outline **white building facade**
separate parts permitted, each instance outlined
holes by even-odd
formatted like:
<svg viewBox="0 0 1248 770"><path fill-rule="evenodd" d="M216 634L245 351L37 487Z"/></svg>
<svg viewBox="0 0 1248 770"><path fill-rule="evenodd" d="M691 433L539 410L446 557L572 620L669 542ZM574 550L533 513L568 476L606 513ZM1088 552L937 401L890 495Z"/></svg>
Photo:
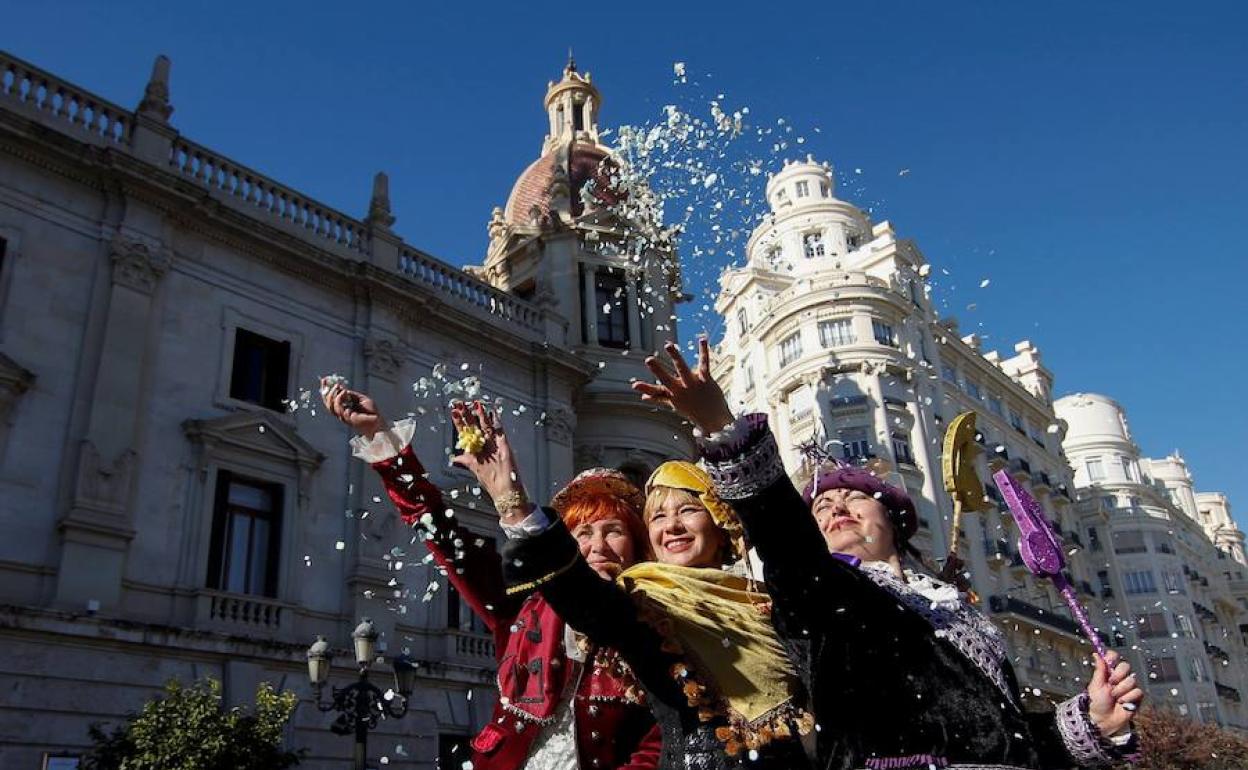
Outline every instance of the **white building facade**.
<svg viewBox="0 0 1248 770"><path fill-rule="evenodd" d="M691 451L674 415L638 408L625 380L627 351L674 336L667 309L675 295L650 296L661 312L600 324L578 297L578 284L599 292L593 267L614 268L584 251L586 212L567 205L566 167L526 197L546 206L539 217L491 224L501 244L486 265L536 266L537 280L523 286L497 271L485 281L420 251L395 234L384 174L377 177L366 217L353 218L183 136L172 124L168 60L159 59L137 110L123 108L10 55L0 54L0 516L6 531L0 542L0 680L0 767L39 768L42 756L81 751L90 725L137 709L170 678L217 677L231 703L248 702L263 679L308 694L304 651L318 633L328 636L345 660L350 631L362 615L379 624L388 654L404 650L422 663L410 714L373 734L372 760L387 756L390 767L433 767L435 757L474 733L489 716L494 690L492 643L393 515L371 470L350 456L345 428L329 417L283 403L327 373L341 373L397 416L413 410L422 423L414 443L437 484L464 492L452 503L462 522L485 537L497 536L496 520L471 493L470 478L445 463L454 438L438 414L449 395L414 401L412 384L445 363L451 380L470 374L508 405L511 441L525 452L526 484L546 495L587 464L619 465L642 479L659 460ZM597 90L571 66L546 100L563 104L568 128L551 128L548 161L574 142L596 143ZM342 766L351 742L328 732L329 717L303 703L296 715L288 743L311 749L306 768Z"/></svg>
<svg viewBox="0 0 1248 770"><path fill-rule="evenodd" d="M989 466L1007 465L1031 490L1055 524L1076 541L1068 567L1084 599L1092 601L1092 574L1080 547L1069 489L1073 488L1051 402L1052 378L1034 345L1020 341L1009 358L981 350L976 335L960 336L954 321L937 317L927 292L927 262L913 242L899 238L888 222L872 223L861 210L835 196L835 178L829 166L809 160L789 163L768 181L766 192L772 215L749 238L746 264L723 273L716 308L726 318L726 334L717 347L714 373L737 410L768 413L790 473L802 477L801 443L814 439L844 460L882 463L916 502L921 522L915 545L938 560L948 551L952 509L942 484L940 459L945 425L962 411L977 411L981 445L980 476L997 505L992 511L965 514L959 548L985 609L1007 633L1021 686L1036 708L1080 690L1087 683L1089 649L1059 597L1047 584L1033 580L1016 554L1017 534L990 480Z"/></svg>
<svg viewBox="0 0 1248 770"><path fill-rule="evenodd" d="M1064 444L1074 470L1081 525L1091 545L1100 588L1114 600L1130 642L1142 650L1148 677L1142 678L1153 701L1204 722L1248 729L1242 697L1248 682L1248 648L1243 635L1248 623L1248 566L1245 562L1244 535L1234 523L1226 497L1219 493L1197 493L1185 461L1176 453L1161 459L1144 458L1131 435L1123 408L1104 395L1080 393L1058 399L1056 412L1068 427Z"/></svg>

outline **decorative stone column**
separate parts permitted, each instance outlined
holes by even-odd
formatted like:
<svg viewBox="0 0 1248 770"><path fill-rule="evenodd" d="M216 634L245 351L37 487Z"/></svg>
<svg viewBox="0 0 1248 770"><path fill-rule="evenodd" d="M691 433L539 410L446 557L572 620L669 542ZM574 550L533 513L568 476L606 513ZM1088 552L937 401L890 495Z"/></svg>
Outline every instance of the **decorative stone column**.
<svg viewBox="0 0 1248 770"><path fill-rule="evenodd" d="M597 345L598 341L597 332L597 322L596 289L595 284L596 268L592 265L583 263L583 296L582 300L584 311L584 344L589 345Z"/></svg>
<svg viewBox="0 0 1248 770"><path fill-rule="evenodd" d="M57 576L56 599L58 604L79 607L94 599L105 609L120 601L125 553L134 534L132 523L133 497L139 458L137 449L140 420L145 411L145 377L148 364L148 342L154 295L159 281L172 261L164 246L118 235L110 242L111 284L86 434L79 440L70 506L58 524L61 537L61 561Z"/></svg>
<svg viewBox="0 0 1248 770"><path fill-rule="evenodd" d="M636 282L632 275L626 275L626 308L630 347L635 350L643 350L641 335L641 321Z"/></svg>

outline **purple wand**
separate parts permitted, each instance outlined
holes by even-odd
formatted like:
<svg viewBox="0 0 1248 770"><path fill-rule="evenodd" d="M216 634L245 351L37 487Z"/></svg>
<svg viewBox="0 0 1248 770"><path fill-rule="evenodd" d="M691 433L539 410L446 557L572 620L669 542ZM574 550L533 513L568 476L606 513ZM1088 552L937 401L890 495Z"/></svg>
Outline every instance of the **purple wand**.
<svg viewBox="0 0 1248 770"><path fill-rule="evenodd" d="M1093 628L1085 610L1062 571L1065 565L1061 542L1038 503L1024 487L1013 479L1008 470L1002 469L993 474L994 480L1002 493L1020 531L1018 546L1022 561L1029 571L1035 575L1049 578L1060 593L1100 658L1105 661L1107 649Z"/></svg>

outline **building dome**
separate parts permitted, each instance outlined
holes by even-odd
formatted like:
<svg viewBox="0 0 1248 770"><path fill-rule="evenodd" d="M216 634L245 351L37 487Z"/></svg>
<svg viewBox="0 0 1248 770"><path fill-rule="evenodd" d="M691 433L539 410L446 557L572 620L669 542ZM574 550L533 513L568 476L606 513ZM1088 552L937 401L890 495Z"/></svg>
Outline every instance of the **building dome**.
<svg viewBox="0 0 1248 770"><path fill-rule="evenodd" d="M528 166L517 179L508 198L504 211L504 220L511 225L531 225L550 213L556 178L563 165L562 151L553 148ZM572 216L579 216L585 210L580 193L590 179L599 178L599 190L605 187L606 175L601 163L608 155L607 150L599 145L574 141L566 161L566 175Z"/></svg>

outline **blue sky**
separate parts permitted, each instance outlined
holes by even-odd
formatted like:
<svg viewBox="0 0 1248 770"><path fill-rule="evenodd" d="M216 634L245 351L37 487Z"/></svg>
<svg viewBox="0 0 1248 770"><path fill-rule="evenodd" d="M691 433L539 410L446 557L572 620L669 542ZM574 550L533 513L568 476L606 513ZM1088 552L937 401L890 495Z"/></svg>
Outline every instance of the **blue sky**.
<svg viewBox="0 0 1248 770"><path fill-rule="evenodd" d="M1248 522L1248 476L1238 468L1248 430L1242 399L1248 367L1243 356L1248 192L1248 76L1248 3L815 2L768 7L761 3L368 4L348 7L335 3L149 3L115 2L12 3L4 10L6 50L123 105L136 105L155 54L173 58L173 124L187 136L349 213L364 214L373 171L389 172L398 231L410 242L454 264L480 261L491 207L502 204L517 174L537 155L545 126L540 103L547 80L558 77L569 44L604 92L603 123L646 122L672 97L672 64L678 61L756 116L785 116L805 130L804 147L851 177L840 193L914 239L935 267L948 269L940 291L967 331L980 331L1005 352L1022 337L1036 341L1057 378L1058 393L1097 390L1125 404L1138 444L1151 456L1181 449L1201 488L1228 491L1241 522Z"/></svg>

